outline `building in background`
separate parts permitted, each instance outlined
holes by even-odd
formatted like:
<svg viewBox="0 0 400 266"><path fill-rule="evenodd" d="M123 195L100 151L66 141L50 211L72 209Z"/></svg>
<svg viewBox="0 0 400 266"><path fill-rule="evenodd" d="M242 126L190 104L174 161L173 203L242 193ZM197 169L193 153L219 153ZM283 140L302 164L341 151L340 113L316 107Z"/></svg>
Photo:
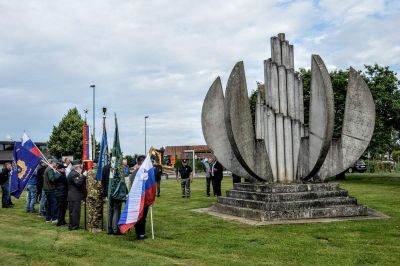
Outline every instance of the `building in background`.
<svg viewBox="0 0 400 266"><path fill-rule="evenodd" d="M180 159L192 159L192 153L190 152L184 152L194 150L197 158L200 159L207 157L213 157L212 151L209 149L207 145L186 145L184 146L167 146L165 147L164 156L175 156L175 158Z"/></svg>
<svg viewBox="0 0 400 266"><path fill-rule="evenodd" d="M14 141L0 141L0 167L1 169L5 162L9 162L13 160ZM36 146L41 150L43 154L47 157L50 155L47 147L47 143L45 142L35 142Z"/></svg>

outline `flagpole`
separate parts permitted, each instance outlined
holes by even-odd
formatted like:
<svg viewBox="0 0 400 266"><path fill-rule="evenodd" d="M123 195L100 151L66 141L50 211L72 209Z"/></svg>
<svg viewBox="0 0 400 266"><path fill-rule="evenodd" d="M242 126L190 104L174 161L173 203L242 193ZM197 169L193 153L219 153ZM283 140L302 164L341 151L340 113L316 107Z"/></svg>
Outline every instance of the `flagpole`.
<svg viewBox="0 0 400 266"><path fill-rule="evenodd" d="M150 206L150 212L151 224L151 228L152 238L154 241L154 230L153 215L153 208L154 207Z"/></svg>

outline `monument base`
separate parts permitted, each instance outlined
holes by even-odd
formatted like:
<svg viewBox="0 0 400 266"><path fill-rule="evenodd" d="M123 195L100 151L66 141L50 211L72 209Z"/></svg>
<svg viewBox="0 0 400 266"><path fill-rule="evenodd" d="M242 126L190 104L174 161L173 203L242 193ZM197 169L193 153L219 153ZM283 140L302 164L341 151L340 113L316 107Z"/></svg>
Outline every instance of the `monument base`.
<svg viewBox="0 0 400 266"><path fill-rule="evenodd" d="M229 215L241 217L258 221L268 221L291 220L328 218L368 216L368 207L357 204L357 200L349 196L347 191L340 188L338 183L287 184L271 183L259 183L257 184L245 183L234 184L234 188L226 192L226 197L218 197L217 203L212 208L213 211Z"/></svg>

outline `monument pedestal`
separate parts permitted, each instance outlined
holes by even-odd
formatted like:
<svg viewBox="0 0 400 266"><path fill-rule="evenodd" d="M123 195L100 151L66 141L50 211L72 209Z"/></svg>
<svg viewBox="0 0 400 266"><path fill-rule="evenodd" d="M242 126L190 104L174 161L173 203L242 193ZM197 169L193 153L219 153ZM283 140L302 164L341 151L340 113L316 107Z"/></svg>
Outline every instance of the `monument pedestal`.
<svg viewBox="0 0 400 266"><path fill-rule="evenodd" d="M218 197L217 203L212 208L213 211L254 220L261 221L291 220L325 218L364 216L368 216L368 208L362 205L358 205L356 199L349 196L347 191L340 188L338 183L287 184L273 183L240 183L234 185L233 189L226 192L226 197Z"/></svg>

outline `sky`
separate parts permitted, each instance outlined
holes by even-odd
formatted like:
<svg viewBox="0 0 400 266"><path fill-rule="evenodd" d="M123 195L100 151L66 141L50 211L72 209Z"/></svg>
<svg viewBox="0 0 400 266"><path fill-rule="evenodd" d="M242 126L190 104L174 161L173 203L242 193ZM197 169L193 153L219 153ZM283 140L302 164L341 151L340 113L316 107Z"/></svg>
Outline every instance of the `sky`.
<svg viewBox="0 0 400 266"><path fill-rule="evenodd" d="M214 0L193 1L189 0L146 0L92 0L79 1L41 0L22 0L16 1L0 0L0 140L5 139L7 135L19 140L24 129L34 141L47 141L53 129L70 108L77 107L82 115L85 108L89 109L88 123L92 123L92 84L96 84L96 139L101 140L101 110L103 106L108 107L107 128L111 146L114 129L113 113L117 113L122 150L125 154L144 153L144 116L148 115L147 124L147 145L157 147L173 145L186 145L205 144L201 127L201 107L207 91L217 76L221 77L224 87L235 63L244 60L248 92L255 90L257 81L263 82L263 60L270 58L270 38L283 31L294 46L295 54L295 68L310 68L312 54L320 54L329 70L355 68L362 71L364 64L386 65L400 74L400 1L362 0L349 0L345 1L325 0L320 1Z"/></svg>

